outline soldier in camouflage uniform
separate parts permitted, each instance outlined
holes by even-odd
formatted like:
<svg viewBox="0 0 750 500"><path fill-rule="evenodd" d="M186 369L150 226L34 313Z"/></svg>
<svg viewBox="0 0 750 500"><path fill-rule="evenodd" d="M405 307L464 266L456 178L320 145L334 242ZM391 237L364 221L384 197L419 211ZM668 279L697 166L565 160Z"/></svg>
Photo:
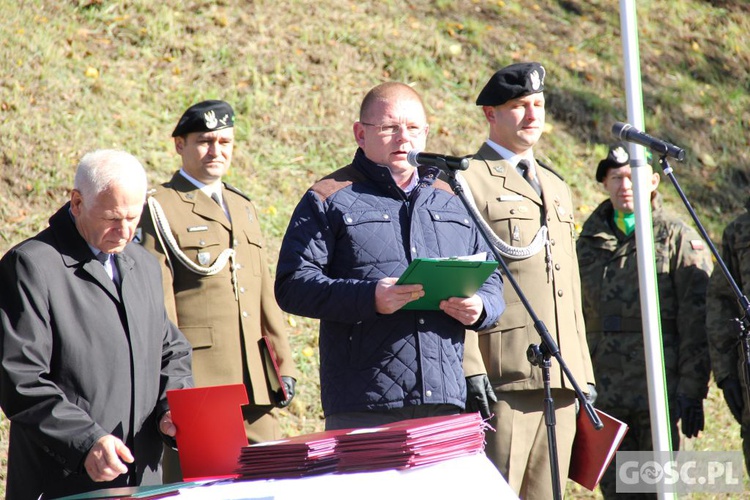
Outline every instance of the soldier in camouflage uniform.
<svg viewBox="0 0 750 500"><path fill-rule="evenodd" d="M611 146L609 156L598 164L596 176L611 197L599 205L585 223L577 244L577 249L582 285L587 338L597 383L597 407L628 424L630 428L621 446L620 451L646 451L652 449L652 444L637 267L633 212L634 204L628 153L622 144ZM674 450L680 446L676 423L681 419L683 435L696 437L704 425L703 400L707 394L710 366L705 329L705 293L712 266L711 255L698 233L679 220L664 213L658 192L659 174L654 172L652 179L652 208L655 252L664 357L670 413L671 433ZM615 465L613 461L599 485L605 498L615 498Z"/></svg>
<svg viewBox="0 0 750 500"><path fill-rule="evenodd" d="M706 315L709 350L715 379L722 390L728 406L734 417L741 426L741 432L746 467L750 472L750 407L746 399L747 384L745 379L740 376L743 359L738 340L738 332L732 325L731 320L745 315L721 270L718 266L710 278L707 295L707 311ZM749 210L731 222L724 230L722 240L722 258L737 285L745 295L750 294L750 199L745 206Z"/></svg>

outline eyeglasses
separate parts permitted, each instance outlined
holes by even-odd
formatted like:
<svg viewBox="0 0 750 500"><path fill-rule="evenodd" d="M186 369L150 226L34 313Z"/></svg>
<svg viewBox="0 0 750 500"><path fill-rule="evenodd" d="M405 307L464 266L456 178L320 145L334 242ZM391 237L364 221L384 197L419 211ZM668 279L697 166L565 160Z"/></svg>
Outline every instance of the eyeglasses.
<svg viewBox="0 0 750 500"><path fill-rule="evenodd" d="M406 133L411 137L416 137L422 134L427 129L427 125L416 125L410 124L406 125L396 124L380 124L380 125L368 123L360 121L361 124L368 126L375 127L377 130L379 135L384 136L393 136L399 134L403 126L406 130Z"/></svg>

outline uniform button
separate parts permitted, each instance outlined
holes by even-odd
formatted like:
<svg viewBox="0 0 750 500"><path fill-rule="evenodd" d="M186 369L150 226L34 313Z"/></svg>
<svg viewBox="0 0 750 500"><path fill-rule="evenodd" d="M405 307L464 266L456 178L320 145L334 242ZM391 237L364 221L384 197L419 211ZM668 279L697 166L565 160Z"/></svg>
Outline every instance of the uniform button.
<svg viewBox="0 0 750 500"><path fill-rule="evenodd" d="M564 293L562 289L560 289L557 291L557 295L560 297L562 297Z"/></svg>
<svg viewBox="0 0 750 500"><path fill-rule="evenodd" d="M235 266L236 269L238 270L242 269L242 265L238 263Z"/></svg>
<svg viewBox="0 0 750 500"><path fill-rule="evenodd" d="M383 218L386 220L390 219L389 218L389 215L387 214L383 214Z"/></svg>
<svg viewBox="0 0 750 500"><path fill-rule="evenodd" d="M236 247L239 245L238 240L235 238L233 241L233 246Z"/></svg>
<svg viewBox="0 0 750 500"><path fill-rule="evenodd" d="M561 268L562 267L558 264L555 264L555 269L559 271Z"/></svg>
<svg viewBox="0 0 750 500"><path fill-rule="evenodd" d="M435 220L440 220L440 215L438 214L435 215Z"/></svg>
<svg viewBox="0 0 750 500"><path fill-rule="evenodd" d="M427 390L425 393L426 398L427 397L431 397L432 396L432 392L431 390Z"/></svg>
<svg viewBox="0 0 750 500"><path fill-rule="evenodd" d="M206 244L204 240L200 240L199 243L200 246L205 246L205 244Z"/></svg>
<svg viewBox="0 0 750 500"><path fill-rule="evenodd" d="M415 254L417 253L417 251L416 247L412 247L411 250L412 253Z"/></svg>
<svg viewBox="0 0 750 500"><path fill-rule="evenodd" d="M247 312L246 311L242 311L242 316L246 318L249 316Z"/></svg>
<svg viewBox="0 0 750 500"><path fill-rule="evenodd" d="M241 292L239 293L245 293L245 289L244 287L240 287L239 291Z"/></svg>
<svg viewBox="0 0 750 500"><path fill-rule="evenodd" d="M514 214L516 213L516 209L511 209L510 212L510 214Z"/></svg>
<svg viewBox="0 0 750 500"><path fill-rule="evenodd" d="M552 239L551 238L550 243L553 247L555 245L555 241L556 240Z"/></svg>
<svg viewBox="0 0 750 500"><path fill-rule="evenodd" d="M418 323L421 325L423 325L425 322L424 318L419 318Z"/></svg>
<svg viewBox="0 0 750 500"><path fill-rule="evenodd" d="M354 220L350 217L346 217L346 222L348 223L352 223L353 221Z"/></svg>
<svg viewBox="0 0 750 500"><path fill-rule="evenodd" d="M551 216L548 215L546 220L549 222L550 220L551 222Z"/></svg>
<svg viewBox="0 0 750 500"><path fill-rule="evenodd" d="M468 219L464 219L464 223L467 224L469 224L469 220Z"/></svg>

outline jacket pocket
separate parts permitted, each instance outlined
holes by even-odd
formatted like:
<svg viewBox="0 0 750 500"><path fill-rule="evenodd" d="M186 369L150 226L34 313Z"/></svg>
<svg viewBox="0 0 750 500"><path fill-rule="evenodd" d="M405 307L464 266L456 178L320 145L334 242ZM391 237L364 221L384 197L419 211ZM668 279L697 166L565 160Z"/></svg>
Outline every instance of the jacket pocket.
<svg viewBox="0 0 750 500"><path fill-rule="evenodd" d="M530 331L536 335L536 331L527 326L529 317L522 303L518 302L508 305L501 318L500 326L485 330L479 332L479 345L490 379L495 383L499 382L503 384L524 380L531 377L531 366L526 357L526 351L531 343L539 343L538 335L535 339L529 339Z"/></svg>
<svg viewBox="0 0 750 500"><path fill-rule="evenodd" d="M209 348L213 346L213 327L191 326L182 326L180 329L194 350L205 348Z"/></svg>
<svg viewBox="0 0 750 500"><path fill-rule="evenodd" d="M212 265L223 249L215 235L209 232L196 232L194 233L185 233L176 235L180 249L187 257L200 266L207 267Z"/></svg>
<svg viewBox="0 0 750 500"><path fill-rule="evenodd" d="M529 200L524 198L517 201L488 201L487 206L487 213L488 221L494 233L506 243L512 246L527 246L533 239L538 231L541 214L539 207Z"/></svg>

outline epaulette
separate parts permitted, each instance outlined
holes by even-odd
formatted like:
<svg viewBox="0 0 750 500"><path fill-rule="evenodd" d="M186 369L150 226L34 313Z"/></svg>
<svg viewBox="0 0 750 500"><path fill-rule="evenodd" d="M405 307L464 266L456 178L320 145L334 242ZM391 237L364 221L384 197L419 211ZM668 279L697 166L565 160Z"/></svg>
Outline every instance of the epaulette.
<svg viewBox="0 0 750 500"><path fill-rule="evenodd" d="M541 166L556 176L565 183L565 180L558 172L548 165L539 160L535 158L536 162Z"/></svg>
<svg viewBox="0 0 750 500"><path fill-rule="evenodd" d="M244 198L248 201L252 201L248 196L237 188L225 182L223 183L225 188Z"/></svg>

